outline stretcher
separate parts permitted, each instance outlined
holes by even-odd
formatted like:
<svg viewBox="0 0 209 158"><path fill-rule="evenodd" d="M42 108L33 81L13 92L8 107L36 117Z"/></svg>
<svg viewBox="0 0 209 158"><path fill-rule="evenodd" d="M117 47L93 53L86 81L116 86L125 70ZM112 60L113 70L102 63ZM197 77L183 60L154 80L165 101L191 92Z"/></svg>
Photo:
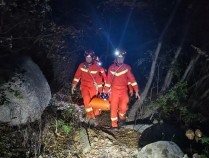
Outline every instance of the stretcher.
<svg viewBox="0 0 209 158"><path fill-rule="evenodd" d="M100 109L103 110L110 110L110 104L109 100L104 100L106 99L94 97L90 102L91 107L94 108Z"/></svg>

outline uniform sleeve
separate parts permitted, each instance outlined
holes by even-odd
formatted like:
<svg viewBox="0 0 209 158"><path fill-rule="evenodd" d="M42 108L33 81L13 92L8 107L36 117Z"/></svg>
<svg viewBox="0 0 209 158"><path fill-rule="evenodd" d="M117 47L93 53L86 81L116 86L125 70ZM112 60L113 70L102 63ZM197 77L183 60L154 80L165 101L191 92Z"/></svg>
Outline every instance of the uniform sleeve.
<svg viewBox="0 0 209 158"><path fill-rule="evenodd" d="M135 92L138 92L138 85L136 81L134 76L131 71L131 67L129 66L128 65L128 70L127 77L128 75L128 80L133 88Z"/></svg>
<svg viewBox="0 0 209 158"><path fill-rule="evenodd" d="M106 73L104 68L101 68L101 71L102 77L105 83L106 83L107 77Z"/></svg>
<svg viewBox="0 0 209 158"><path fill-rule="evenodd" d="M98 92L102 92L103 84L101 71L101 67L100 67L97 65L95 65L96 69L97 69L97 73L96 73L94 78L97 84L98 88Z"/></svg>
<svg viewBox="0 0 209 158"><path fill-rule="evenodd" d="M99 75L99 79L97 81L98 87L98 91L101 92L102 92L103 88L103 85L106 81L106 75L105 71L103 67L100 67Z"/></svg>
<svg viewBox="0 0 209 158"><path fill-rule="evenodd" d="M82 64L80 64L74 76L74 78L72 82L72 85L76 86L78 83L81 77L82 70L81 72L81 70Z"/></svg>
<svg viewBox="0 0 209 158"><path fill-rule="evenodd" d="M130 92L134 91L133 90L133 86L132 88L131 82L128 82L129 93Z"/></svg>
<svg viewBox="0 0 209 158"><path fill-rule="evenodd" d="M103 82L102 81L102 77L101 73L98 72L96 76L96 80L98 87L98 92L102 92Z"/></svg>
<svg viewBox="0 0 209 158"><path fill-rule="evenodd" d="M104 92L107 93L108 93L109 89L110 89L113 76L111 72L110 74L110 67L108 70L107 78L106 82L104 86Z"/></svg>

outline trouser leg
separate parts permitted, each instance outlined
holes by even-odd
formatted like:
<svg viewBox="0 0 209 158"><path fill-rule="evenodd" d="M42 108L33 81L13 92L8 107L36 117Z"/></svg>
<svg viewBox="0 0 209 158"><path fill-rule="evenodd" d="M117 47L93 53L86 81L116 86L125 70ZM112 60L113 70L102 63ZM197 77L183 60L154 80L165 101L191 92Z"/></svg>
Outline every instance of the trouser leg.
<svg viewBox="0 0 209 158"><path fill-rule="evenodd" d="M94 114L96 116L100 115L102 111L103 110L99 109L93 108Z"/></svg>
<svg viewBox="0 0 209 158"><path fill-rule="evenodd" d="M95 119L94 113L92 108L89 104L92 98L96 93L96 90L94 95L94 90L88 87L82 87L81 90L82 95L85 109L86 111L86 117L88 120L92 118Z"/></svg>
<svg viewBox="0 0 209 158"><path fill-rule="evenodd" d="M119 97L117 93L116 92L112 92L111 95L111 106L110 110L111 120L112 127L118 127L118 109Z"/></svg>
<svg viewBox="0 0 209 158"><path fill-rule="evenodd" d="M125 93L121 93L119 103L119 109L118 114L119 112L119 117L121 120L125 120L126 116L125 117L126 112L128 109L128 104L127 106L129 99L127 92L123 92Z"/></svg>

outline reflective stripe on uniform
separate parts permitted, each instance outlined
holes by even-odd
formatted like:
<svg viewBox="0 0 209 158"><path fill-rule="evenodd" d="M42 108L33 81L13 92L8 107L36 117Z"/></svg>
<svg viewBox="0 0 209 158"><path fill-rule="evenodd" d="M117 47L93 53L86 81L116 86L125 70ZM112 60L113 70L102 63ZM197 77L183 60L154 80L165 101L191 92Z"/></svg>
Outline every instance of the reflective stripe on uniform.
<svg viewBox="0 0 209 158"><path fill-rule="evenodd" d="M134 86L137 85L137 82L135 82L130 85Z"/></svg>
<svg viewBox="0 0 209 158"><path fill-rule="evenodd" d="M91 74L96 74L98 72L96 71L90 71Z"/></svg>
<svg viewBox="0 0 209 158"><path fill-rule="evenodd" d="M98 88L101 88L102 86L103 85L98 85Z"/></svg>
<svg viewBox="0 0 209 158"><path fill-rule="evenodd" d="M85 108L86 113L87 112L91 112L93 110L90 106L90 108Z"/></svg>
<svg viewBox="0 0 209 158"><path fill-rule="evenodd" d="M81 68L81 71L88 72L88 70L84 68Z"/></svg>
<svg viewBox="0 0 209 158"><path fill-rule="evenodd" d="M77 82L80 80L76 78L72 79Z"/></svg>
<svg viewBox="0 0 209 158"><path fill-rule="evenodd" d="M81 71L86 72L88 72L88 69L82 68L81 67ZM99 71L90 71L91 74L95 74Z"/></svg>
<svg viewBox="0 0 209 158"><path fill-rule="evenodd" d="M111 118L111 121L115 121L118 120L118 117L113 117L115 118Z"/></svg>
<svg viewBox="0 0 209 158"><path fill-rule="evenodd" d="M123 113L119 113L120 116L124 116L125 114L126 113L121 114Z"/></svg>
<svg viewBox="0 0 209 158"><path fill-rule="evenodd" d="M128 69L125 70L118 73L111 71L110 72L115 76L120 76L126 73L127 71L128 73Z"/></svg>
<svg viewBox="0 0 209 158"><path fill-rule="evenodd" d="M112 85L105 83L106 88L107 87L110 87Z"/></svg>

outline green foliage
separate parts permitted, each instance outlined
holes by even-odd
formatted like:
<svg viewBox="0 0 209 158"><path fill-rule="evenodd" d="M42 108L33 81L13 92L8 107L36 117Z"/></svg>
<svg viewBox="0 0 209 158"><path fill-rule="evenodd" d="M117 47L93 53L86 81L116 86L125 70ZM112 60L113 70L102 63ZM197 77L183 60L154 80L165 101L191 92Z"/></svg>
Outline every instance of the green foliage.
<svg viewBox="0 0 209 158"><path fill-rule="evenodd" d="M14 94L17 98L22 99L23 99L23 97L21 93L21 92L16 90L15 92L14 90Z"/></svg>
<svg viewBox="0 0 209 158"><path fill-rule="evenodd" d="M0 92L0 105L3 105L11 103L10 102L10 101L3 92Z"/></svg>
<svg viewBox="0 0 209 158"><path fill-rule="evenodd" d="M201 154L200 157L201 158L209 158L205 155Z"/></svg>
<svg viewBox="0 0 209 158"><path fill-rule="evenodd" d="M72 119L75 114L75 112L73 108L69 108L67 109L62 111L61 113L62 119L59 119L58 122L58 127L62 129L65 133L68 133L72 131L73 129L74 121L73 123ZM66 123L66 122L70 122L71 123ZM63 121L64 120L66 121Z"/></svg>
<svg viewBox="0 0 209 158"><path fill-rule="evenodd" d="M63 129L65 133L68 133L72 131L72 127L67 125L63 125Z"/></svg>
<svg viewBox="0 0 209 158"><path fill-rule="evenodd" d="M202 140L201 143L204 144L208 144L209 146L209 137L204 136L200 139Z"/></svg>
<svg viewBox="0 0 209 158"><path fill-rule="evenodd" d="M20 91L16 90L14 90L9 87L8 89L0 89L0 105L9 104L10 103L10 99L6 96L5 91L4 93L5 90L11 93L17 98L22 99L23 97Z"/></svg>
<svg viewBox="0 0 209 158"><path fill-rule="evenodd" d="M58 129L59 129L65 132L66 133L70 133L73 129L73 128L70 124L66 123L62 120L55 120L57 121L57 125Z"/></svg>
<svg viewBox="0 0 209 158"><path fill-rule="evenodd" d="M155 104L157 104L160 108L161 106L161 116L165 118L168 118L173 117L177 121L183 122L186 125L190 125L195 122L201 122L205 119L204 118L200 113L192 113L186 105L187 93L188 95L187 83L185 82L179 82L174 88L170 90L165 94L161 95L157 100Z"/></svg>
<svg viewBox="0 0 209 158"><path fill-rule="evenodd" d="M201 154L201 158L207 158L209 154L208 147L209 149L209 137L204 136L201 138L201 142L204 146L204 149Z"/></svg>

